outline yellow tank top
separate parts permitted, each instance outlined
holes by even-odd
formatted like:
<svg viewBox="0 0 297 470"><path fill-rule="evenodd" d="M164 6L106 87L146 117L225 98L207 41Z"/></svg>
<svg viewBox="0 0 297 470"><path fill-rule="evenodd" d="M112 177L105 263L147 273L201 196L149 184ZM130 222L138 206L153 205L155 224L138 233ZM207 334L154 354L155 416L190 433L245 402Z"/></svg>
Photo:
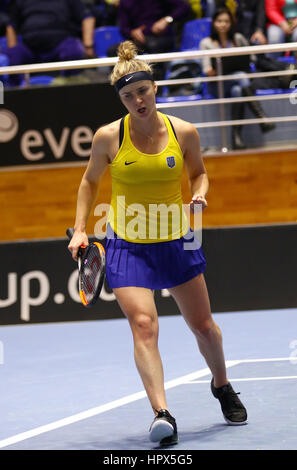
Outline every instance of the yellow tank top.
<svg viewBox="0 0 297 470"><path fill-rule="evenodd" d="M168 141L164 150L156 154L146 154L140 151L134 146L130 137L129 126L129 113L124 119L124 133L122 143L117 154L109 166L112 180L112 194L108 222L115 233L120 237L128 241L138 243L152 243L166 241L180 238L188 232L189 225L187 217L183 207L181 188L181 178L184 161L182 152L177 140L170 122L166 115L159 113L164 120L168 133Z"/></svg>

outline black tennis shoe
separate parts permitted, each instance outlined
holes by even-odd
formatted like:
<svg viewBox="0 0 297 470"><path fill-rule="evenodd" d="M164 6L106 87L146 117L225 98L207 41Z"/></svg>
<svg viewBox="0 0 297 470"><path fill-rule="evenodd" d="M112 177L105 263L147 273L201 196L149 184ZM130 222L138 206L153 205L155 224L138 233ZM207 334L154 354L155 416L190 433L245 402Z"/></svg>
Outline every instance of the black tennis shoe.
<svg viewBox="0 0 297 470"><path fill-rule="evenodd" d="M175 418L171 416L167 409L161 409L158 413L153 422L149 430L150 436L150 440L153 442L159 442L163 446L167 446L175 444L178 442L178 438L177 429Z"/></svg>
<svg viewBox="0 0 297 470"><path fill-rule="evenodd" d="M213 396L219 400L224 417L225 421L230 425L242 425L247 423L247 414L246 410L244 406L238 397L239 393L235 393L230 383L224 386L217 388L214 387L214 380L212 377L211 384L211 389Z"/></svg>

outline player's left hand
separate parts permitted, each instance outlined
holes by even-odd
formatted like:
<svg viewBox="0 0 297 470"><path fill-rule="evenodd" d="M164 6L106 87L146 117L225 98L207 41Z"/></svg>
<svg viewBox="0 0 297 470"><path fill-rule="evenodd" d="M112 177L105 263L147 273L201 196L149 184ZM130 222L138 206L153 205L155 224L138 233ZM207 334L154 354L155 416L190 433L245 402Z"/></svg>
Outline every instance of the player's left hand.
<svg viewBox="0 0 297 470"><path fill-rule="evenodd" d="M190 210L193 214L194 213L194 209L195 205L200 204L201 204L202 208L202 210L206 208L208 204L207 203L206 198L201 195L196 195L195 197L194 195L190 203Z"/></svg>

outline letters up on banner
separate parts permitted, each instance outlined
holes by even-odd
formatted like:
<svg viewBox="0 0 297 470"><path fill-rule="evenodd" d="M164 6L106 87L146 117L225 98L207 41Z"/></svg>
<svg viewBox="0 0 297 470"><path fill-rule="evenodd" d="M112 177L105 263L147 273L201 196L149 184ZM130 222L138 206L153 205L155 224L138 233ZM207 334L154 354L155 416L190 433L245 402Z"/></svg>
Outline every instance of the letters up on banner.
<svg viewBox="0 0 297 470"><path fill-rule="evenodd" d="M297 224L203 229L203 248L207 262L205 274L211 301L212 312L221 312L266 309L296 308L297 248L296 242ZM0 325L7 324L94 320L117 318L124 318L112 292L106 282L96 304L88 309L82 306L78 293L77 266L67 249L68 240L64 239L24 242L12 242L0 243L1 270L0 275ZM179 313L177 306L167 290L155 291L155 300L159 315L173 315ZM296 350L296 346L292 344L292 351Z"/></svg>

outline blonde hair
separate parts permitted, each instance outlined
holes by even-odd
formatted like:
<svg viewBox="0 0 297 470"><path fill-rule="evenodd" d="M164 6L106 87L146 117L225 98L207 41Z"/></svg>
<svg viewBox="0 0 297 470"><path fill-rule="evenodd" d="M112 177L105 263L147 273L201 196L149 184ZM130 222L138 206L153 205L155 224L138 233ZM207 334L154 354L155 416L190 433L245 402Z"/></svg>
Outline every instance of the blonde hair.
<svg viewBox="0 0 297 470"><path fill-rule="evenodd" d="M140 71L145 71L153 74L152 66L143 60L135 59L138 53L137 49L135 45L132 41L124 41L118 46L117 54L119 58L110 76L110 82L113 86L119 79L128 74Z"/></svg>

